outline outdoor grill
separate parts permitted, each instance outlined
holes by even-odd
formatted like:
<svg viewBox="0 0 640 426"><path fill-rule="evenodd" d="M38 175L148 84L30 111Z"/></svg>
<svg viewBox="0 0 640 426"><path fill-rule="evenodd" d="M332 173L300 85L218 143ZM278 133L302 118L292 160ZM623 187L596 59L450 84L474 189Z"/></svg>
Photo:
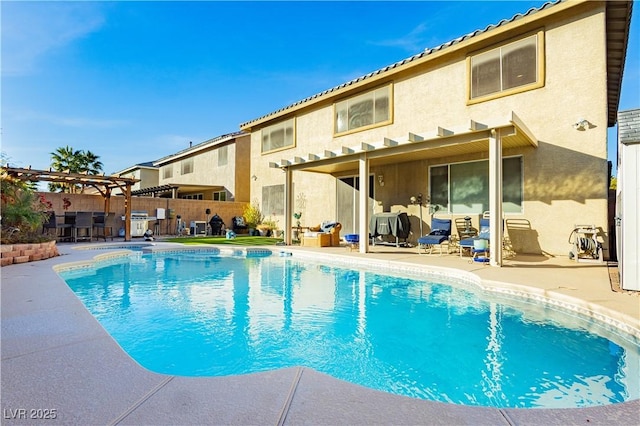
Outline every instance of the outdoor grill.
<svg viewBox="0 0 640 426"><path fill-rule="evenodd" d="M148 221L155 221L157 217L148 216L148 213L145 211L131 211L131 220L130 224L131 234L132 237L143 237L145 233L148 229ZM126 220L126 216L122 216L122 220Z"/></svg>

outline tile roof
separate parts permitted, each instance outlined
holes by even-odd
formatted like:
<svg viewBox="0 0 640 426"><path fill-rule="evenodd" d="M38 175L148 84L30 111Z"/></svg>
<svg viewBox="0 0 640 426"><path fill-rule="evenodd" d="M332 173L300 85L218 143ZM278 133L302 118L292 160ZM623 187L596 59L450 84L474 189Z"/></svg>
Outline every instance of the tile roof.
<svg viewBox="0 0 640 426"><path fill-rule="evenodd" d="M172 158L178 157L192 151L196 151L208 145L210 145L242 136L249 134L241 130L240 131L230 133L221 135L216 137L194 145L191 145L187 148L161 158L153 162L154 167L155 166Z"/></svg>

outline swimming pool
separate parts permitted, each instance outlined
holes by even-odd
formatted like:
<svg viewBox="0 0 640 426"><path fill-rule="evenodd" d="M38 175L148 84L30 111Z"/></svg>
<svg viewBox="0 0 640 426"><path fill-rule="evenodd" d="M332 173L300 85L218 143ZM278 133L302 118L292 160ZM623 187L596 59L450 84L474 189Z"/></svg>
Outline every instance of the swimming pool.
<svg viewBox="0 0 640 426"><path fill-rule="evenodd" d="M93 314L126 351L144 367L160 373L189 376L217 376L239 374L303 365L342 379L376 389L417 398L471 405L502 407L577 407L615 403L638 398L639 348L636 340L555 308L484 292L462 279L444 280L412 272L390 276L378 270L327 266L293 257L267 256L268 250L253 256L222 256L214 252L192 251L144 254L100 262L93 267L59 272L63 278Z"/></svg>

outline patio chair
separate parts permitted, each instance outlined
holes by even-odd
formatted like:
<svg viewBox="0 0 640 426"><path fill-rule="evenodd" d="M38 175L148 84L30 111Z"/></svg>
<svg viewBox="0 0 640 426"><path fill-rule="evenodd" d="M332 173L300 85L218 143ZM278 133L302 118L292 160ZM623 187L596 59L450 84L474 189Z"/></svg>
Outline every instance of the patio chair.
<svg viewBox="0 0 640 426"><path fill-rule="evenodd" d="M53 229L55 234L56 240L59 240L65 238L65 234L64 230L68 229L70 235L72 226L73 225L60 222L58 222L56 216L55 211L47 211L48 217L48 221L43 224L43 231L42 229L43 234L48 234ZM58 230L63 229L63 231L61 234Z"/></svg>
<svg viewBox="0 0 640 426"><path fill-rule="evenodd" d="M110 218L114 218L114 213L95 212L93 216L93 227L95 230L94 236L96 239L103 238L106 243L107 237L110 237L113 242L113 227L111 223Z"/></svg>
<svg viewBox="0 0 640 426"><path fill-rule="evenodd" d="M75 222L73 225L73 241L76 242L80 239L87 239L90 241L92 240L93 220L93 212L87 211L77 211L75 218ZM85 235L80 235L80 230L85 230Z"/></svg>
<svg viewBox="0 0 640 426"><path fill-rule="evenodd" d="M484 245L486 249L489 243L490 237L490 220L487 218L481 218L480 221L480 231L478 235L474 237L470 238L461 239L459 243L459 249L460 257L464 256L463 255L463 251L468 250L472 255L474 249L481 248L478 246Z"/></svg>
<svg viewBox="0 0 640 426"><path fill-rule="evenodd" d="M245 223L244 218L241 216L237 216L232 218L232 227L234 232L238 234L245 233L248 231L248 227Z"/></svg>
<svg viewBox="0 0 640 426"><path fill-rule="evenodd" d="M418 238L418 250L419 254L422 254L421 250L429 251L429 254L432 254L433 249L435 246L439 246L441 256L443 252L443 245L447 243L447 250L449 250L449 240L451 233L451 227L452 221L449 219L444 219L432 218L430 234Z"/></svg>

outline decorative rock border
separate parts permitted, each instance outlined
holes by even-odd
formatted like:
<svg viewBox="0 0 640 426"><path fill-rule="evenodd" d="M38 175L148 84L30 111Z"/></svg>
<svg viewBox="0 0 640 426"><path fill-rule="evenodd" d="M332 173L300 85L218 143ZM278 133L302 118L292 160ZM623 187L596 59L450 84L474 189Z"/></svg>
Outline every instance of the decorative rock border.
<svg viewBox="0 0 640 426"><path fill-rule="evenodd" d="M18 244L0 245L0 266L4 267L13 264L17 264L41 260L47 259L53 257L60 256L56 245L56 241L48 241L50 242L23 244Z"/></svg>

